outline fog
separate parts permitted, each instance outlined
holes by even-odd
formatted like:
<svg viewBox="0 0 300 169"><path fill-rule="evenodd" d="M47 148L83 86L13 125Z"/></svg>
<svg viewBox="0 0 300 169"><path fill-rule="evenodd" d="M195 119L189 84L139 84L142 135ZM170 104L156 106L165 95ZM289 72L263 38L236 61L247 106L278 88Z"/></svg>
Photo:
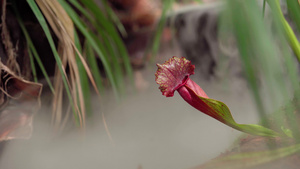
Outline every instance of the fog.
<svg viewBox="0 0 300 169"><path fill-rule="evenodd" d="M85 132L79 131L76 127L68 128L61 134L55 136L51 124L51 107L43 104L41 110L35 115L32 136L29 140L13 140L6 143L0 160L0 169L81 169L85 168L92 169L185 169L197 166L214 158L230 149L234 142L242 133L231 128L200 112L188 105L176 92L172 98L167 98L161 94L155 81L154 74L156 70L155 62L161 63L173 56L183 56L177 47L160 52L158 59L154 62L149 62L146 68L139 72L143 77L142 81L146 84L142 89L128 92L120 101L116 101L113 94L109 89L101 97L101 104L94 95L93 104L93 117L88 120ZM200 85L209 97L224 102L229 108L237 123L258 123L258 114L245 80L241 75L226 73L226 68L221 70L222 78L210 78L201 75L200 66L196 64L196 73L191 78ZM102 112L109 130L108 134L103 123ZM234 69L240 65L236 64L226 66ZM132 89L131 84L126 84Z"/></svg>
<svg viewBox="0 0 300 169"><path fill-rule="evenodd" d="M197 166L214 158L230 149L234 142L242 133L231 128L198 111L186 103L177 92L172 98L167 98L161 94L155 81L155 73L156 69L155 62L161 63L173 56L182 56L178 46L160 51L158 59L154 62L149 62L146 68L137 72L142 76L136 77L142 84L141 88L135 91L131 90L120 101L116 101L113 94L110 90L101 95L101 104L95 95L93 99L93 119L88 119L85 133L75 128L68 128L61 134L55 136L51 124L51 107L44 104L42 108L35 116L32 137L28 140L13 140L6 143L1 158L0 169L81 169L85 168L94 169L185 169ZM245 80L239 73L240 69L239 61L233 63L229 61L227 65L223 65L223 69L216 73L220 77L210 77L205 70L200 68L207 63L197 62L195 73L191 78L200 85L209 97L224 102L229 108L237 123L258 123L258 115ZM102 113L104 114L109 133L105 129L103 122ZM192 40L187 36L183 30L185 39ZM128 88L132 89L133 84L127 84ZM202 54L196 51L195 56ZM192 32L190 36L196 36ZM188 44L184 40L183 44Z"/></svg>
<svg viewBox="0 0 300 169"><path fill-rule="evenodd" d="M234 141L241 133L207 116L188 105L176 92L173 98L165 98L159 90L157 85L154 80L155 64L149 66L141 72L145 80L148 84L148 87L139 92L132 92L116 103L111 94L107 91L106 96L102 96L102 106L96 100L94 104L94 114L93 119L89 121L85 133L79 131L75 129L69 130L58 136L54 136L51 128L49 115L45 112L38 112L35 117L34 122L34 130L32 138L28 140L14 140L7 143L1 157L0 168L3 169L51 169L55 168L74 169L80 169L84 168L95 169L103 168L104 169L136 169L140 168L147 169L182 169L194 167L216 157L230 148ZM205 80L195 74L193 78L207 93L209 97L222 101L228 105L232 112L233 116L238 123L257 123L257 114L253 103L243 79L237 80L233 83L221 82L217 80ZM101 116L103 110L109 130L113 140L110 140L105 130ZM41 110L45 110L48 108L44 106ZM162 63L163 58L157 61Z"/></svg>

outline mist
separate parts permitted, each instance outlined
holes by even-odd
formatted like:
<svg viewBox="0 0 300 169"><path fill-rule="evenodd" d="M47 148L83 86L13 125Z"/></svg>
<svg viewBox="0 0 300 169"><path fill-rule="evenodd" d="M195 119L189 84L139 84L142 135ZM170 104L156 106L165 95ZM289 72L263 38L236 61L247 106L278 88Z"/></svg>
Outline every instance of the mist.
<svg viewBox="0 0 300 169"><path fill-rule="evenodd" d="M89 120L85 132L79 131L75 128L63 132L65 133L58 136L53 134L49 119L50 107L48 107L49 112L38 112L34 119L33 137L28 140L14 140L6 143L4 151L1 157L0 168L5 169L19 168L26 169L68 168L77 169L85 168L94 169L98 168L113 169L117 168L130 169L136 169L140 168L147 169L165 169L167 168L178 169L190 168L201 164L219 155L229 149L233 143L241 133L209 117L193 108L185 102L176 92L173 98L167 98L161 95L157 85L154 80L155 65L153 64L147 69L141 72L145 80L148 84L148 88L142 91L129 94L116 103L110 91L105 94L108 96L102 96L104 103L100 105L95 95L93 104L95 116ZM256 123L258 119L255 107L248 92L247 86L243 79L237 80L229 86L224 82L219 82L215 80L208 81L196 75L192 78L205 90L209 97L223 101L230 109L235 119L239 123ZM105 118L112 140L110 140L104 126L101 111L103 111ZM41 110L44 111L48 109L45 105Z"/></svg>

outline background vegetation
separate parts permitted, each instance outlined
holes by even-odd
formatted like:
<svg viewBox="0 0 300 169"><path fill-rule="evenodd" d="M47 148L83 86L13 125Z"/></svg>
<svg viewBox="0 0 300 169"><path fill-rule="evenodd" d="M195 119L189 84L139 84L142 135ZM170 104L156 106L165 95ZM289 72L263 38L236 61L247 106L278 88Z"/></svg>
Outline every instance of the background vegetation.
<svg viewBox="0 0 300 169"><path fill-rule="evenodd" d="M99 97L108 89L112 90L116 98L125 93L126 80L132 83L133 79L133 70L127 46L124 40L128 33L121 20L108 1L78 0L28 0L24 1L10 0L2 0L2 20L16 19L16 28L21 30L30 65L30 73L18 71L18 66L24 64L12 56L13 63L17 65L8 67L19 75L37 83L45 78L48 87L52 94L52 119L54 128L58 131L63 129L66 122L72 119L79 128L85 128L86 117L92 116L91 103L91 95L95 92ZM269 0L255 1L227 0L222 2L225 7L220 16L219 31L228 31L234 35L238 47L243 69L260 117L262 125L277 130L294 135L292 140L283 140L284 144L278 144L273 140L268 140L271 150L257 154L262 160L255 163L256 158L250 159L250 166L287 156L298 152L300 139L299 116L299 78L300 46L297 36L300 29L300 6L298 0ZM150 53L152 57L156 56L160 46L160 40L167 22L177 10L171 11L176 0L164 0L159 7L159 16L154 24L156 28L151 37L144 55L146 56ZM237 158L233 158L233 162L246 160L254 154L243 154ZM39 38L47 39L42 44L44 48L39 46ZM6 44L6 50L13 53L14 49ZM9 32L3 35L7 40L13 33ZM270 114L268 107L277 112ZM259 86L266 86L266 90L262 91ZM2 30L5 30L5 21L2 25ZM202 1L192 1L201 5ZM12 15L5 15L8 10ZM16 40L11 44L17 44ZM73 116L68 115L72 112ZM273 156L269 154L278 154Z"/></svg>

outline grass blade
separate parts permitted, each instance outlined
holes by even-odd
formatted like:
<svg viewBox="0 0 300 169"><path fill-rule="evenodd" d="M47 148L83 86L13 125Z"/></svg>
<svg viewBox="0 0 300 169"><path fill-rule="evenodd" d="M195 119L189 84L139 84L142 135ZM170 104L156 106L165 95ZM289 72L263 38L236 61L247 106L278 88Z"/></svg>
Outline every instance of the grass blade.
<svg viewBox="0 0 300 169"><path fill-rule="evenodd" d="M102 28L114 41L118 49L123 62L124 62L125 69L127 74L132 81L133 79L133 75L131 66L127 50L122 40L119 35L114 26L107 18L98 6L93 0L87 1L81 0L82 3L94 14L95 18Z"/></svg>
<svg viewBox="0 0 300 169"><path fill-rule="evenodd" d="M286 63L281 55L285 53L277 49L281 49L284 45L278 46L277 41L280 36L285 36L284 32L280 31L276 32L278 36L271 35L271 30L268 30L263 21L259 11L259 7L256 3L256 1L247 1L229 0L228 4L230 16L232 20L234 28L234 32L236 36L240 53L242 64L256 104L262 121L263 125L268 127L271 124L267 121L266 114L265 98L268 96L273 111L279 108L280 105L283 105L283 101L290 99L289 93L293 92L288 85L291 83L295 86L296 81L288 78L290 77L294 77L296 72L289 72L295 70L295 65L291 65L291 59ZM264 93L260 90L260 85L256 81L263 81L267 87ZM292 109L286 109L288 116L294 116ZM282 120L278 120L276 126L284 126L286 127ZM297 140L299 131L298 131L297 127L293 127L293 132L297 134L295 136ZM275 17L274 20L281 20L277 23L285 24L280 17ZM289 77L285 76L288 69ZM277 31L282 29L276 27ZM291 124L291 126L295 126L297 124ZM281 41L280 43L285 43L285 41ZM288 58L288 55L284 56ZM286 67L291 66L293 67Z"/></svg>
<svg viewBox="0 0 300 169"><path fill-rule="evenodd" d="M275 19L278 19L281 24L280 25L282 28L285 34L286 38L295 54L298 60L299 63L300 61L300 44L292 29L288 23L285 19L281 10L280 3L278 0L267 0L268 3L271 8L274 15Z"/></svg>
<svg viewBox="0 0 300 169"><path fill-rule="evenodd" d="M61 60L56 49L55 44L53 40L49 29L45 19L43 15L36 4L34 0L27 0L27 2L32 10L37 19L41 26L48 40L49 44L51 48L55 59L58 67L58 69L62 77L62 80L71 106L75 119L75 120L79 125L79 121L77 113L78 108L76 108L74 104L74 100L71 94L71 93L65 70L63 69L63 65Z"/></svg>
<svg viewBox="0 0 300 169"><path fill-rule="evenodd" d="M101 76L99 68L97 62L95 54L91 45L90 43L89 45L89 41L86 41L84 47L84 52L90 67L93 74L95 78L95 81L99 90L99 91L104 92L104 87Z"/></svg>
<svg viewBox="0 0 300 169"><path fill-rule="evenodd" d="M300 30L300 8L299 1L295 0L286 0L287 5L289 12L289 13L291 16L293 20L296 24L299 32Z"/></svg>
<svg viewBox="0 0 300 169"><path fill-rule="evenodd" d="M294 154L300 151L300 144L290 146L276 149L272 150L262 151L255 151L251 152L237 153L225 156L224 155L209 162L201 166L200 166L196 168L207 169L231 169L252 168L260 168L259 165L265 164Z"/></svg>
<svg viewBox="0 0 300 169"><path fill-rule="evenodd" d="M118 17L112 9L110 5L107 2L107 0L103 0L101 1L104 6L104 10L106 10L106 12L108 15L108 16L113 22L118 29L122 36L125 37L127 36L127 33L123 25Z"/></svg>
<svg viewBox="0 0 300 169"><path fill-rule="evenodd" d="M65 2L61 0L59 0L60 4L62 5L73 21L74 23L80 31L91 44L93 48L98 55L104 67L106 73L111 84L115 95L118 97L118 90L117 85L112 72L113 72L110 64L108 58L104 55L102 50L99 47L93 37L89 31L88 32L85 25L79 18L79 17L73 9Z"/></svg>
<svg viewBox="0 0 300 169"><path fill-rule="evenodd" d="M28 52L30 60L31 69L32 71L34 82L38 82L37 75L34 62L33 55L31 50L29 46L27 45Z"/></svg>
<svg viewBox="0 0 300 169"><path fill-rule="evenodd" d="M48 84L50 89L53 95L55 93L54 88L48 75L43 64L31 39L28 33L28 32L25 27L17 10L15 6L16 5L13 5L15 13L16 13L17 19L21 29L24 35L29 48L29 55L34 57L46 80L47 84ZM32 67L33 73L36 67Z"/></svg>
<svg viewBox="0 0 300 169"><path fill-rule="evenodd" d="M159 49L160 43L161 38L163 30L165 26L167 18L167 13L170 9L175 0L164 0L166 1L162 1L163 5L163 9L162 12L161 17L156 28L156 33L155 31L154 37L151 43L152 43L152 46L150 47L152 55L153 56L155 57ZM145 53L148 54L148 52Z"/></svg>
<svg viewBox="0 0 300 169"><path fill-rule="evenodd" d="M90 90L89 81L86 71L86 70L83 65L77 53L76 56L76 61L78 68L81 85L81 89L78 90L82 90L84 99L84 103L87 116L91 116L92 115L91 98ZM81 44L80 44L78 36L76 32L74 36L75 38L75 42L76 48L80 51L78 52L82 53Z"/></svg>

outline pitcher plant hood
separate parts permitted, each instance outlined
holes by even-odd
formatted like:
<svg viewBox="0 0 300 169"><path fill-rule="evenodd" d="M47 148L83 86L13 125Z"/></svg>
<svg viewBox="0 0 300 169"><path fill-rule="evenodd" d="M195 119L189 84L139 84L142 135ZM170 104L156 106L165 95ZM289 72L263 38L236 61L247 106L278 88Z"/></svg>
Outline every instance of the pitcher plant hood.
<svg viewBox="0 0 300 169"><path fill-rule="evenodd" d="M167 61L163 64L157 64L158 69L155 74L155 80L158 85L159 83L159 88L164 96L169 97L173 97L176 90L184 100L192 106L203 113L231 127L244 132L255 135L263 136L276 137L280 135L280 134L272 130L259 125L253 124L240 124L236 123L232 116L228 107L223 102L209 98L201 87L192 80L190 79L190 75L194 74L195 67L190 61L183 57L179 58L174 56Z"/></svg>

